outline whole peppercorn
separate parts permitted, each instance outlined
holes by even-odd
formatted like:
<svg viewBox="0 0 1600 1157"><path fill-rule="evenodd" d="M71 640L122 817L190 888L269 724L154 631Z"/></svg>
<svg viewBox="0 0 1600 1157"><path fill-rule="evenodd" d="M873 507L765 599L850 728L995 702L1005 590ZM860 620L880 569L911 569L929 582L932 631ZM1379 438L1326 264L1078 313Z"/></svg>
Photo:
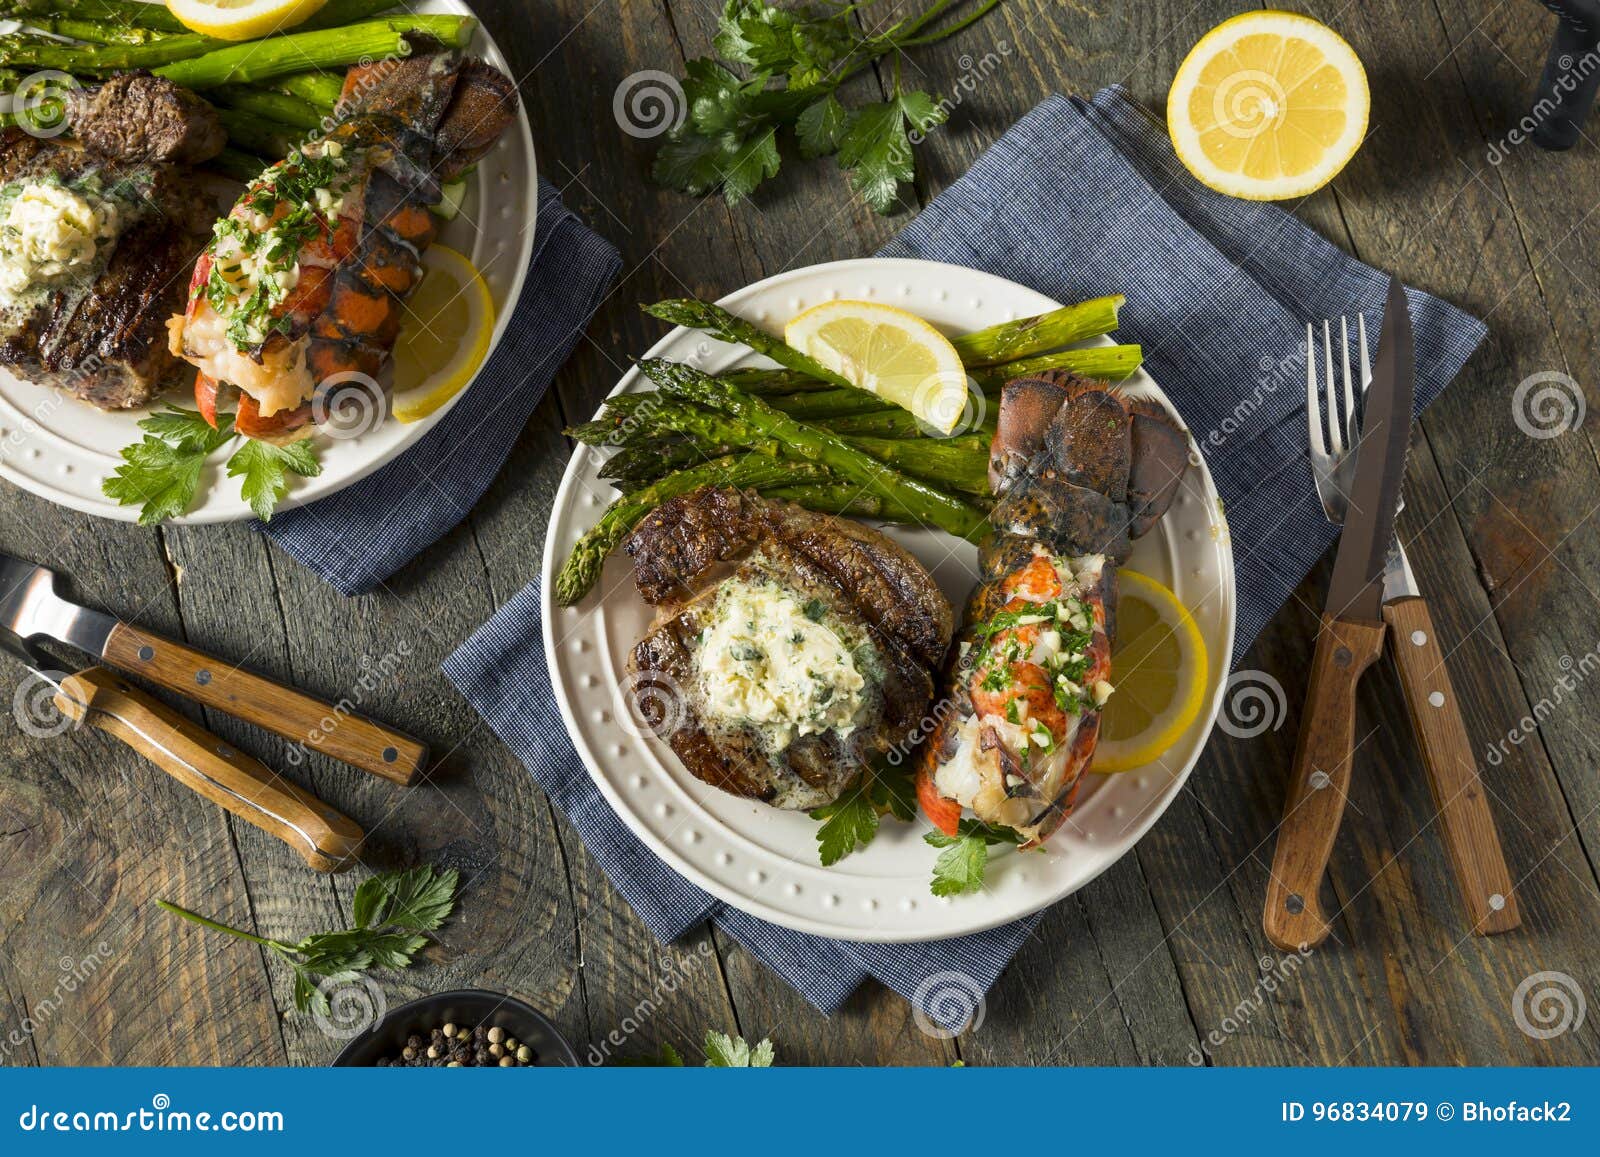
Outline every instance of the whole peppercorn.
<svg viewBox="0 0 1600 1157"><path fill-rule="evenodd" d="M516 1051L516 1059L523 1064L527 1064L531 1062L533 1058L533 1053L530 1047L524 1044L518 1047Z"/></svg>
<svg viewBox="0 0 1600 1157"><path fill-rule="evenodd" d="M448 1037L455 1037L457 1030L457 1026L453 1023L448 1023L443 1026L443 1034Z"/></svg>
<svg viewBox="0 0 1600 1157"><path fill-rule="evenodd" d="M408 1044L402 1053L403 1058L408 1061L415 1059L417 1053L417 1049Z"/></svg>
<svg viewBox="0 0 1600 1157"><path fill-rule="evenodd" d="M505 1031L497 1026L489 1029L487 1034L488 1040L492 1043L499 1043L503 1041L505 1037Z"/></svg>
<svg viewBox="0 0 1600 1157"><path fill-rule="evenodd" d="M427 1050L427 1057L432 1060L438 1059L442 1054L441 1048L434 1046L430 1046Z"/></svg>
<svg viewBox="0 0 1600 1157"><path fill-rule="evenodd" d="M407 1046L414 1049L422 1046L422 1039L419 1035L413 1034L407 1038Z"/></svg>
<svg viewBox="0 0 1600 1157"><path fill-rule="evenodd" d="M461 1062L453 1060L448 1063L446 1067L462 1067Z"/></svg>

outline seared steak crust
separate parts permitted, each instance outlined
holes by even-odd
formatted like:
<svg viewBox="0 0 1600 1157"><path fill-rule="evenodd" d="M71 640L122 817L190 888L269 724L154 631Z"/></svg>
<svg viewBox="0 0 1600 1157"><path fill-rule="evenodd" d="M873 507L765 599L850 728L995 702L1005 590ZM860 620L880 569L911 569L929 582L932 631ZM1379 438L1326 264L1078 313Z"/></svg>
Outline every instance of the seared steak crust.
<svg viewBox="0 0 1600 1157"><path fill-rule="evenodd" d="M129 162L168 162L186 165L199 164L215 157L226 144L226 133L214 108L195 93L147 72L121 73L94 87L71 90L68 97L71 133L89 149L101 155Z"/></svg>
<svg viewBox="0 0 1600 1157"><path fill-rule="evenodd" d="M54 176L67 183L95 171L108 183L131 179L140 187L143 212L124 230L108 263L92 284L64 284L24 306L0 311L0 362L20 377L44 385L54 385L105 410L143 406L164 389L178 364L167 348L166 319L182 310L189 274L211 216L207 200L184 172L164 165L130 164L98 157L76 143L60 139L38 139L15 127L0 132L0 183Z"/></svg>
<svg viewBox="0 0 1600 1157"><path fill-rule="evenodd" d="M916 559L882 536L856 524L728 488L707 488L665 503L638 527L627 546L642 596L663 610L633 651L629 667L640 680L658 679L676 691L669 721L657 698L643 694L640 705L656 704L657 718L649 718L690 772L711 787L785 808L813 808L833 802L868 766L915 732L934 690L934 673L948 647L952 627L950 607ZM830 730L798 736L779 753L768 750L755 730L709 719L697 690L697 650L721 581L732 576L744 581L775 580L802 599L821 603L829 620L870 640L877 664L860 725L845 735Z"/></svg>

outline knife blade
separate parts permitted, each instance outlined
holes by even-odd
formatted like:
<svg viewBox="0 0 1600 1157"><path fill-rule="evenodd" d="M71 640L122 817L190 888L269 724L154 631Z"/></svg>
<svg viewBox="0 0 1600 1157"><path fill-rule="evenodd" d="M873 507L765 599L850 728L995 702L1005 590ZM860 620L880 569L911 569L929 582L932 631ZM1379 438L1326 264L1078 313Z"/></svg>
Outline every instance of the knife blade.
<svg viewBox="0 0 1600 1157"><path fill-rule="evenodd" d="M1285 809L1268 884L1262 924L1269 940L1284 951L1303 950L1321 943L1332 930L1319 894L1347 800L1355 742L1356 690L1361 676L1381 655L1387 629L1383 614L1383 579L1395 546L1395 521L1411 431L1415 373L1413 337L1403 285L1391 279L1376 362L1354 451L1357 456L1348 508L1316 644Z"/></svg>
<svg viewBox="0 0 1600 1157"><path fill-rule="evenodd" d="M350 711L348 703L336 706L205 653L61 597L57 589L57 576L47 568L0 552L0 625L25 640L49 639L69 645L122 670L136 673L180 694L291 739L290 761L302 761L306 750L315 750L406 787L411 784L426 762L429 748L417 739Z"/></svg>
<svg viewBox="0 0 1600 1157"><path fill-rule="evenodd" d="M1411 435L1415 376L1414 339L1403 287L1392 278L1372 379L1367 389L1361 429L1354 453L1357 457L1348 508L1324 611L1336 618L1381 621L1384 573L1396 546L1395 525Z"/></svg>

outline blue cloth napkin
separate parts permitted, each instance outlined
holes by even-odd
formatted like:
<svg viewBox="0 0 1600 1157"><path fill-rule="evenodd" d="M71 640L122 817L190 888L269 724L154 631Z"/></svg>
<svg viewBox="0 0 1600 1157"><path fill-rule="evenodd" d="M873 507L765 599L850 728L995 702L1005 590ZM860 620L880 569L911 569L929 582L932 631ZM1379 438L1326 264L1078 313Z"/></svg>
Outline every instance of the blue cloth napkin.
<svg viewBox="0 0 1600 1157"><path fill-rule="evenodd" d="M887 256L935 259L993 272L1068 302L1116 291L1127 295L1120 334L1145 345L1146 362L1201 444L1226 504L1238 574L1238 658L1334 539L1314 498L1304 457L1304 322L1364 310L1375 337L1388 277L1352 259L1280 208L1222 198L1197 186L1177 164L1164 132L1117 87L1086 101L1052 97L1026 116L882 251ZM784 930L722 904L663 865L613 813L573 752L552 696L529 690L549 686L539 626L539 589L532 583L446 661L444 670L562 808L609 878L655 933L668 941L710 918L824 1011L833 1011L869 975L912 1000L934 1022L958 1030L972 1005L948 999L954 973L961 989L986 991L1036 927L1038 916L981 934L909 946L832 942ZM1419 408L1438 396L1485 334L1482 324L1433 297L1409 293L1417 345Z"/></svg>
<svg viewBox="0 0 1600 1157"><path fill-rule="evenodd" d="M389 577L460 522L491 484L554 376L568 356L615 279L621 263L619 252L564 206L555 187L541 177L530 268L520 298L499 344L474 383L432 430L398 458L365 479L315 503L282 511L268 524L257 524L291 555L347 595L363 593Z"/></svg>

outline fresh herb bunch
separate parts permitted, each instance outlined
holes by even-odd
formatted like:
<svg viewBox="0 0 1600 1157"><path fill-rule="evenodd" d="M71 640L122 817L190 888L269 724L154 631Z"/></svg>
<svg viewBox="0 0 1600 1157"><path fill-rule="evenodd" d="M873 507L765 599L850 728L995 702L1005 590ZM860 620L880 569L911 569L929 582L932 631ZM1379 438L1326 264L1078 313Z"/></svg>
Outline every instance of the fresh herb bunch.
<svg viewBox="0 0 1600 1157"><path fill-rule="evenodd" d="M170 406L137 422L147 436L122 450L123 463L102 484L102 492L122 505L140 505L139 524L152 525L183 513L192 505L206 459L235 437L231 415L218 414L218 427L212 428L198 412ZM303 440L280 445L247 438L226 462L227 476L242 478L241 493L259 520L270 521L277 502L287 493L289 473L311 478L322 471L312 442Z"/></svg>
<svg viewBox="0 0 1600 1157"><path fill-rule="evenodd" d="M977 892L983 886L989 847L1002 844L1020 845L1026 841L1020 834L1009 828L991 826L975 819L964 819L958 822L958 835L950 836L941 831L928 832L924 837L926 843L942 850L935 862L931 886L932 893L937 896L950 896Z"/></svg>
<svg viewBox="0 0 1600 1157"><path fill-rule="evenodd" d="M437 930L455 907L458 871L423 867L374 875L357 888L353 902L354 927L343 931L314 934L294 943L265 938L220 923L166 901L156 901L162 909L211 929L265 946L283 958L293 970L296 1010L329 1013L329 1001L319 985L325 982L340 984L355 980L372 967L403 969L429 941L422 933Z"/></svg>
<svg viewBox="0 0 1600 1157"><path fill-rule="evenodd" d="M740 1036L708 1030L704 1039L705 1067L772 1067L775 1057L775 1049L770 1040L765 1038L753 1046ZM680 1052L669 1043L663 1043L654 1057L621 1059L617 1063L625 1067L684 1067L685 1063Z"/></svg>
<svg viewBox="0 0 1600 1157"><path fill-rule="evenodd" d="M809 815L822 823L816 834L822 866L831 866L857 849L867 846L876 836L882 815L890 815L903 822L910 822L916 818L917 810L914 784L908 771L902 767L891 767L885 764L865 776L834 803L812 810Z"/></svg>
<svg viewBox="0 0 1600 1157"><path fill-rule="evenodd" d="M933 29L935 23L970 4L971 0L936 0L925 11L870 34L861 30L857 13L870 13L875 0L781 8L761 0L726 0L714 46L720 59L702 58L689 62L683 86L687 113L658 153L653 173L659 183L698 196L720 187L730 204L739 202L779 171L778 131L791 128L805 160L834 154L856 190L878 213L892 212L901 186L914 180L913 143L947 118L948 109L928 93L902 88L898 53L938 42L970 26L998 5L1001 0L982 0L963 17ZM889 98L851 108L839 101L836 91L852 76L887 54L897 53ZM745 76L728 66L744 66Z"/></svg>

